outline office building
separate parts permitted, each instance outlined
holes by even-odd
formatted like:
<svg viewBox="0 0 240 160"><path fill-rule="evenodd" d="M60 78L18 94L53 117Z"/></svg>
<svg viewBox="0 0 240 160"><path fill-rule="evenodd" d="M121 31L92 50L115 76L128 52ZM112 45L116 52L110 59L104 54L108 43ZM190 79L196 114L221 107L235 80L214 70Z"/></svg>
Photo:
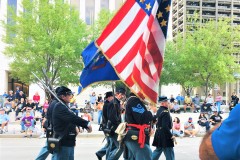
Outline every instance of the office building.
<svg viewBox="0 0 240 160"><path fill-rule="evenodd" d="M209 19L218 20L218 19L223 17L227 17L231 18L231 25L240 25L240 0L173 0L172 3L172 17L173 39L177 36L178 32L186 36L187 27L193 25L195 25L188 21L189 18L193 17L195 12L198 13L200 22L204 23L205 21ZM229 84L228 82L227 84L220 86L215 86L214 89L213 93L217 91L221 91L223 96L228 100L227 98L229 98L232 92L236 92L239 96L240 90L240 81L238 80L236 81L238 82ZM238 53L233 53L233 55L236 59L236 63L240 64L240 52ZM240 43L235 42L235 46L238 47L240 46ZM236 73L235 77L239 79L240 75Z"/></svg>

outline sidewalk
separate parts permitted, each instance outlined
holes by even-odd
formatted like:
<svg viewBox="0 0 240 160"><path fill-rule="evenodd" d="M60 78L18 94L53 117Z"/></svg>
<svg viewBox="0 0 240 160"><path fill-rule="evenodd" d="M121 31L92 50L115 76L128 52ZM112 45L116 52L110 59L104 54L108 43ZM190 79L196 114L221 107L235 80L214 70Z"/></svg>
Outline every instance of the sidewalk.
<svg viewBox="0 0 240 160"><path fill-rule="evenodd" d="M20 122L16 121L17 122L10 122L8 125L8 132L6 132L2 134L0 134L0 138L21 138L26 134L20 132L21 129ZM79 133L78 137L104 137L103 133L102 131L98 131L99 127L99 125L94 123L90 124L92 125L93 131L91 133L87 133L86 129L83 133ZM39 138L42 132L41 131L40 123L41 122L37 121L35 128L33 132L33 138Z"/></svg>
<svg viewBox="0 0 240 160"><path fill-rule="evenodd" d="M20 123L20 121L10 121L10 123L8 125L8 132L6 132L2 134L0 134L0 138L21 138L26 134L24 133L20 133L21 128ZM177 117L180 119L181 123L181 129L183 129L184 122L185 123L188 119L190 117L194 118L193 119L194 124L198 127L197 122L199 115L199 113L182 113L178 114L171 114L173 120L176 116ZM91 133L87 133L85 130L83 133L78 134L78 137L104 137L104 135L102 131L98 131L99 127L99 125L95 122L90 122L93 124L91 124L93 129ZM33 138L39 138L40 134L41 136L41 130L40 123L41 122L37 121L34 132L33 133ZM228 117L229 113L223 113L225 114L221 114L221 115L223 118L224 119ZM203 136L204 134L204 132L199 132L197 136ZM201 131L201 128L197 128L200 130Z"/></svg>

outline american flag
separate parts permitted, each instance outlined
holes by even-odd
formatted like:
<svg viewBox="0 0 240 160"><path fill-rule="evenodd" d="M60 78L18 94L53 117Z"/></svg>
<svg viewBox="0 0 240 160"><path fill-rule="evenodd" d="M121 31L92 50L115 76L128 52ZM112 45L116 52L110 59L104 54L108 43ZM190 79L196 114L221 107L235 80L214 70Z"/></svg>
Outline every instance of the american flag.
<svg viewBox="0 0 240 160"><path fill-rule="evenodd" d="M165 44L166 40L168 21L170 10L171 0L127 0L104 30L100 37L95 42L112 65L120 78L130 89L142 99L146 98L152 102L156 103L158 95L159 83L163 62Z"/></svg>

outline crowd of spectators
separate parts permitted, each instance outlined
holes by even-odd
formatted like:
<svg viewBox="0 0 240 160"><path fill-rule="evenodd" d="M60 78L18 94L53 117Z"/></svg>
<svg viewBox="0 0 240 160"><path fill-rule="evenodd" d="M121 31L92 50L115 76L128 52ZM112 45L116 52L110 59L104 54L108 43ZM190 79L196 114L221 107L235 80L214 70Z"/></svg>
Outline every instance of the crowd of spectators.
<svg viewBox="0 0 240 160"><path fill-rule="evenodd" d="M173 135L181 138L184 136L194 138L201 128L201 127L205 127L205 132L208 132L210 129L212 127L219 123L221 123L222 119L221 115L216 111L214 111L214 113L208 118L206 117L204 113L200 113L198 119L195 120L191 117L190 116L186 122L184 122L183 127L180 118L176 117L174 118L173 122L172 133Z"/></svg>
<svg viewBox="0 0 240 160"><path fill-rule="evenodd" d="M40 105L40 96L37 91L32 98L26 96L23 91L21 91L19 87L16 87L16 91L14 93L11 89L7 95L6 91L3 95L3 99L2 104L0 107L0 123L1 127L0 134L2 134L8 131L8 125L10 118L10 114L12 111L12 115L15 117L14 120L21 125L19 125L20 131L22 133L26 132L25 133L24 137L28 137L26 136L32 137L32 134L35 128L36 122L36 121L40 121L42 122L45 116L41 116L46 112L49 105L48 104L48 100L46 99L44 104Z"/></svg>
<svg viewBox="0 0 240 160"><path fill-rule="evenodd" d="M189 94L184 97L179 94L174 98L172 94L169 100L170 108L170 112L179 114L181 111L186 112L189 107L191 112L199 113L199 119L194 121L191 117L182 126L179 117L174 118L172 131L176 136L183 137L184 134L190 137L195 137L198 131L196 125L198 125L201 127L205 127L207 132L211 126L213 126L218 123L221 122L222 118L220 114L222 109L218 106L222 104L222 97L219 92L215 98L215 100L210 93L205 100L201 100L200 96L197 93L193 98ZM15 116L15 121L18 121L20 123L21 133L26 132L25 136L31 136L33 131L35 127L36 121L40 120L41 127L44 126L45 118L49 105L48 99L45 99L43 104L40 104L40 96L37 91L32 98L32 99L28 97L17 87L15 92L11 91L7 94L6 91L3 95L5 100L4 104L0 108L0 124L1 126L0 135L8 130L9 117L9 113L12 112ZM95 110L98 114L98 119L96 120L99 125L101 124L102 110L104 99L101 94L96 95L93 91L89 96L89 102L87 99L85 102L85 107L80 110L75 97L72 98L69 104L70 109L77 115L81 116L84 119L91 121L93 121L94 115ZM232 103L237 104L239 99L234 92L231 97ZM153 105L150 104L150 109L153 114L156 113L157 108ZM41 128L42 132L41 137L45 137L45 129ZM78 115L81 110L82 114Z"/></svg>
<svg viewBox="0 0 240 160"><path fill-rule="evenodd" d="M215 97L215 98L210 94L205 98L200 99L202 98L198 95L200 94L195 94L195 96L191 96L190 94L187 94L185 97L179 94L174 98L172 94L169 100L169 101L171 105L170 110L173 113L180 113L182 109L185 114L189 108L190 112L196 113L203 112L208 114L209 115L216 111L220 114L223 113L223 108L222 110L221 105L225 105L225 101L224 101L222 96L221 95L218 91ZM239 99L235 92L233 92L231 96L231 97L229 105L229 111L231 111L233 107L237 104L238 104Z"/></svg>

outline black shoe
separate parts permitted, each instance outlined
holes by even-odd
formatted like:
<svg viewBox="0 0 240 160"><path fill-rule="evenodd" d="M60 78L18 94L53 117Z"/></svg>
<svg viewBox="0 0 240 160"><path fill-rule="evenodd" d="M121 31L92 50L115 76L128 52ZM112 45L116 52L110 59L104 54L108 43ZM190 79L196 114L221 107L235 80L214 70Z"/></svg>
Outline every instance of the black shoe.
<svg viewBox="0 0 240 160"><path fill-rule="evenodd" d="M101 158L97 153L95 153L98 159L98 160L102 160L102 156Z"/></svg>

